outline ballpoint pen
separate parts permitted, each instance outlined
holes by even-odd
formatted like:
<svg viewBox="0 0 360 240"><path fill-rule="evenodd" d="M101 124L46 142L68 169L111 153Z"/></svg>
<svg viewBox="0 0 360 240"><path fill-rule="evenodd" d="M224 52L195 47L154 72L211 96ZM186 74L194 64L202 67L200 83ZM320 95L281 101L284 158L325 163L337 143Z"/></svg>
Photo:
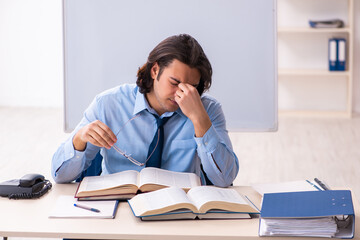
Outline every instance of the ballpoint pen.
<svg viewBox="0 0 360 240"><path fill-rule="evenodd" d="M306 180L309 184L318 190L321 191L321 189L317 186L308 180Z"/></svg>
<svg viewBox="0 0 360 240"><path fill-rule="evenodd" d="M74 206L80 208L91 211L99 213L101 211L98 209L94 208L82 205L81 205L74 203Z"/></svg>
<svg viewBox="0 0 360 240"><path fill-rule="evenodd" d="M314 181L318 184L319 184L320 187L324 189L322 190L329 190L329 188L322 182L317 178L314 178Z"/></svg>

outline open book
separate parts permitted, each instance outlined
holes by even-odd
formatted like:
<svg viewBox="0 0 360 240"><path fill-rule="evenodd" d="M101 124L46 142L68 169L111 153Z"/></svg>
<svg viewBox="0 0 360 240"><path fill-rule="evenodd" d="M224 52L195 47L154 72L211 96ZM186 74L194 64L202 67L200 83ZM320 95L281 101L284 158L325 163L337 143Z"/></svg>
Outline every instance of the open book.
<svg viewBox="0 0 360 240"><path fill-rule="evenodd" d="M80 200L120 199L128 199L134 196L138 192L147 192L157 190L166 187L173 186L181 188L187 191L193 187L202 185L200 179L197 175L193 173L175 172L157 168L148 167L143 169L139 172L134 170L130 170L117 173L100 176L93 176L85 177L81 182L74 196Z"/></svg>
<svg viewBox="0 0 360 240"><path fill-rule="evenodd" d="M167 188L152 192L140 194L127 201L128 202L135 216L139 217L143 220L162 220L169 219L222 218L250 218L249 213L257 214L260 212L254 204L246 197L240 194L235 189L212 187L214 186L197 186L186 192L180 188L173 187Z"/></svg>

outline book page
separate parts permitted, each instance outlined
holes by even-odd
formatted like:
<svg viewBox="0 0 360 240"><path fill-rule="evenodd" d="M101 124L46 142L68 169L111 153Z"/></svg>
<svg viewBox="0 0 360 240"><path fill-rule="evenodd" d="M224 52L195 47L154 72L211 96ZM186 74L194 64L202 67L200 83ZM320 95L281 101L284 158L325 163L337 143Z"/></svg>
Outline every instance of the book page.
<svg viewBox="0 0 360 240"><path fill-rule="evenodd" d="M149 216L145 216L140 219L144 221L148 221L169 220L179 220L190 219L194 219L198 216L197 215L192 213L193 212L185 212L183 211L188 211L188 209L178 209L180 210L171 211L170 214L165 214Z"/></svg>
<svg viewBox="0 0 360 240"><path fill-rule="evenodd" d="M128 201L135 215L138 216L152 215L159 214L175 210L175 209L191 207L196 212L195 208L190 201L187 196L184 190L180 188L171 187L169 188L164 188L156 191L145 193L139 194L134 197Z"/></svg>
<svg viewBox="0 0 360 240"><path fill-rule="evenodd" d="M197 217L200 219L251 219L251 218L250 214L246 213L230 213L227 211L220 212L222 211L220 210L215 211L217 212L209 212L205 214L199 214Z"/></svg>
<svg viewBox="0 0 360 240"><path fill-rule="evenodd" d="M97 190L114 188L123 185L130 184L137 185L137 180L138 172L134 170L130 170L126 171L120 172L117 173L99 176L93 176L85 177L81 183L79 187L78 192L96 191Z"/></svg>
<svg viewBox="0 0 360 240"><path fill-rule="evenodd" d="M165 186L171 186L186 189L192 188L192 187L201 185L200 178L196 174L192 173L175 172L157 168L153 168L149 167L141 170L140 174L140 178L139 187L140 187L146 184L155 184Z"/></svg>
<svg viewBox="0 0 360 240"><path fill-rule="evenodd" d="M243 198L236 190L227 188L220 188L212 186L198 186L200 187L195 187L193 188L187 193L188 197L199 210L207 203L212 202L223 202L239 204L248 205L248 201ZM221 209L220 206L219 209Z"/></svg>

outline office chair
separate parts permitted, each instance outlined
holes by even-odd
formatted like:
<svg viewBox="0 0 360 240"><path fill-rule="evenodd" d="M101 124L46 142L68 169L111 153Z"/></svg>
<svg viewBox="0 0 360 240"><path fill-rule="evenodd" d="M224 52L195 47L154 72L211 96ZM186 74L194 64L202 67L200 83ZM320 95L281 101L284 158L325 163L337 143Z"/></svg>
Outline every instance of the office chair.
<svg viewBox="0 0 360 240"><path fill-rule="evenodd" d="M86 176L99 176L102 172L102 162L103 158L99 151L92 162L90 166L84 171L83 170L82 174L74 181L79 182Z"/></svg>
<svg viewBox="0 0 360 240"><path fill-rule="evenodd" d="M204 170L202 165L201 163L200 167L205 179L206 185L214 185L209 179L207 176L207 175Z"/></svg>

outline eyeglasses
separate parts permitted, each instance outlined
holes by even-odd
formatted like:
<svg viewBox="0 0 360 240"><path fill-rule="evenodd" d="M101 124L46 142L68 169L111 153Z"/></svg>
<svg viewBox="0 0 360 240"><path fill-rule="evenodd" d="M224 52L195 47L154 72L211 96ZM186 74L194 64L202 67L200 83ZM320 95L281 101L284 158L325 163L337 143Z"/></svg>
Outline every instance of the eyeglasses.
<svg viewBox="0 0 360 240"><path fill-rule="evenodd" d="M122 150L114 144L112 147L112 148L127 159L134 164L138 166L144 166L146 163L151 157L155 151L157 147L159 142L160 131L158 128L158 136L156 144L153 150L144 163L142 163L138 161L132 157L131 158L131 154L127 154L126 152ZM141 113L139 113L132 118L127 121L120 129L115 135L117 136L123 129L126 125L137 118L141 116Z"/></svg>

